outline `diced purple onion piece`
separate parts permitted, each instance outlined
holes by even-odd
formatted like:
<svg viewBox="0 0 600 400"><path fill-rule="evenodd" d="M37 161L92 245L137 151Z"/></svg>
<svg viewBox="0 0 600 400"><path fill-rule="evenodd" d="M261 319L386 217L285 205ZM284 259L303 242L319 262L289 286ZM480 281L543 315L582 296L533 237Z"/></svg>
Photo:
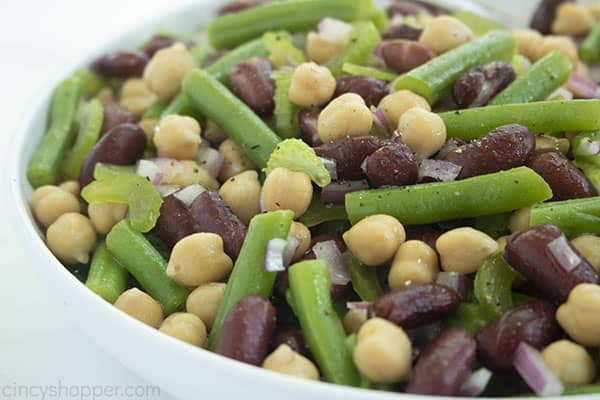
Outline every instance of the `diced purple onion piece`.
<svg viewBox="0 0 600 400"><path fill-rule="evenodd" d="M598 98L598 86L595 82L580 75L574 72L565 86L569 91L573 93L574 97L580 99L591 99Z"/></svg>
<svg viewBox="0 0 600 400"><path fill-rule="evenodd" d="M337 163L335 160L326 158L319 158L323 161L323 165L327 170L332 180L334 180L334 181L338 179L337 170Z"/></svg>
<svg viewBox="0 0 600 400"><path fill-rule="evenodd" d="M385 132L389 133L393 130L390 127L384 112L383 110L378 108L373 112L374 122L382 128Z"/></svg>
<svg viewBox="0 0 600 400"><path fill-rule="evenodd" d="M541 396L558 396L563 393L564 389L562 384L546 365L540 352L525 342L521 342L518 347L514 355L513 365L525 381L535 393Z"/></svg>
<svg viewBox="0 0 600 400"><path fill-rule="evenodd" d="M452 151L453 151L465 144L464 142L459 139L455 138L449 138L451 139L447 140L437 154L435 158L438 159L443 159L446 155Z"/></svg>
<svg viewBox="0 0 600 400"><path fill-rule="evenodd" d="M206 191L206 188L198 184L193 184L175 193L174 196L175 197L188 207L190 207L194 200L202 193Z"/></svg>
<svg viewBox="0 0 600 400"><path fill-rule="evenodd" d="M569 272L578 266L582 260L580 256L574 251L564 235L561 236L551 241L547 246L548 251L565 271Z"/></svg>
<svg viewBox="0 0 600 400"><path fill-rule="evenodd" d="M283 254L283 258L284 266L289 266L293 260L296 251L300 245L302 241L298 238L294 237L288 237L286 246Z"/></svg>
<svg viewBox="0 0 600 400"><path fill-rule="evenodd" d="M466 294L468 285L468 277L462 273L454 272L447 272L443 271L438 273L436 280L436 283L450 288L457 292L458 295L462 298L464 298Z"/></svg>
<svg viewBox="0 0 600 400"><path fill-rule="evenodd" d="M329 204L344 204L345 199L345 195L352 192L369 189L369 185L367 181L363 180L358 181L334 182L330 184L323 188L322 193L322 199L324 203Z"/></svg>
<svg viewBox="0 0 600 400"><path fill-rule="evenodd" d="M154 162L149 160L145 160L141 159L138 163L136 171L137 175L147 178L153 185L159 185L164 177L164 174L159 166Z"/></svg>
<svg viewBox="0 0 600 400"><path fill-rule="evenodd" d="M447 161L427 159L420 161L419 168L419 180L426 178L431 178L445 182L453 181L457 178L461 171L462 167Z"/></svg>
<svg viewBox="0 0 600 400"><path fill-rule="evenodd" d="M575 149L575 156L586 157L594 156L600 154L600 141L592 141L591 138L585 138L581 140L579 145L577 149Z"/></svg>
<svg viewBox="0 0 600 400"><path fill-rule="evenodd" d="M336 241L331 240L320 242L315 244L312 249L317 259L326 261L328 265L332 283L335 285L346 285L351 279L349 270L344 260L343 256L335 242Z"/></svg>
<svg viewBox="0 0 600 400"><path fill-rule="evenodd" d="M354 302L347 302L346 305L347 309L352 310L350 309L364 310L368 310L371 304L370 302L358 301Z"/></svg>
<svg viewBox="0 0 600 400"><path fill-rule="evenodd" d="M326 40L333 43L347 43L354 28L351 24L336 19L330 18L323 18L318 25L318 32L321 37Z"/></svg>
<svg viewBox="0 0 600 400"><path fill-rule="evenodd" d="M197 154L196 158L196 162L202 167L206 170L211 177L216 178L219 174L221 170L225 160L224 156L218 151L211 147L207 146L205 147L200 147Z"/></svg>
<svg viewBox="0 0 600 400"><path fill-rule="evenodd" d="M156 158L152 159L147 160L153 162L160 168L160 169L163 174L163 180L168 182L173 180L176 176L185 171L185 164L178 160L169 158Z"/></svg>
<svg viewBox="0 0 600 400"><path fill-rule="evenodd" d="M492 376L492 372L486 368L480 368L469 376L463 384L458 395L468 397L476 397L482 394L489 382Z"/></svg>
<svg viewBox="0 0 600 400"><path fill-rule="evenodd" d="M284 239L278 238L268 240L264 262L264 268L266 272L278 272L285 271L286 268L284 264L284 254L288 241Z"/></svg>

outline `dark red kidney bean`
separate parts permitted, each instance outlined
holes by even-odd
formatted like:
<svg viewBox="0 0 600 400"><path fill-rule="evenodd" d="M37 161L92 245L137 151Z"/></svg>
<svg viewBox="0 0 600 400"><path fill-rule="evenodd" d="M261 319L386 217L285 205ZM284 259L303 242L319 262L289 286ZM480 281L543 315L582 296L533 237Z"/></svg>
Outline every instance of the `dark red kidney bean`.
<svg viewBox="0 0 600 400"><path fill-rule="evenodd" d="M83 187L92 182L95 167L97 163L105 163L119 165L134 165L143 153L146 147L146 136L144 132L138 125L127 123L116 126L100 138L100 139L84 159L79 177L80 186Z"/></svg>
<svg viewBox="0 0 600 400"><path fill-rule="evenodd" d="M219 49L213 53L205 60L204 65L205 68L209 67L221 58L231 50L228 49Z"/></svg>
<svg viewBox="0 0 600 400"><path fill-rule="evenodd" d="M148 56L145 54L140 52L126 51L120 51L107 54L101 57L95 61L92 67L96 72L103 76L127 79L128 78L142 76L145 67L148 61Z"/></svg>
<svg viewBox="0 0 600 400"><path fill-rule="evenodd" d="M445 11L445 10L441 8L428 3L424 1L414 0L397 0L389 6L388 10L388 14L391 18L397 15L417 15L423 12L427 12L431 14L436 15Z"/></svg>
<svg viewBox="0 0 600 400"><path fill-rule="evenodd" d="M319 146L323 144L318 134L318 120L321 110L317 108L312 108L310 109L306 109L301 111L298 116L299 127L302 138L311 146Z"/></svg>
<svg viewBox="0 0 600 400"><path fill-rule="evenodd" d="M390 93L386 82L374 78L350 75L340 77L336 81L336 89L334 95L335 98L347 93L354 93L359 95L364 99L367 106L377 106L383 97Z"/></svg>
<svg viewBox="0 0 600 400"><path fill-rule="evenodd" d="M223 322L218 342L215 351L216 353L239 361L258 366L262 364L268 353L270 342L276 326L276 311L272 304L256 295L252 295L242 299L232 307Z"/></svg>
<svg viewBox="0 0 600 400"><path fill-rule="evenodd" d="M541 0L531 20L530 25L531 28L536 30L545 35L551 33L551 27L556 15L557 9L560 5L566 2L570 2L573 0Z"/></svg>
<svg viewBox="0 0 600 400"><path fill-rule="evenodd" d="M361 166L365 158L380 148L387 144L387 142L372 136L365 136L363 137L354 137L346 138L334 143L329 143L319 146L314 149L318 156L335 160L337 165L336 167L339 180L359 180L364 178L365 174Z"/></svg>
<svg viewBox="0 0 600 400"><path fill-rule="evenodd" d="M169 36L163 35L155 35L148 41L144 47L144 53L149 57L147 58L152 58L155 53L160 50L171 46L178 41L174 38Z"/></svg>
<svg viewBox="0 0 600 400"><path fill-rule="evenodd" d="M534 347L540 349L561 337L561 330L555 319L555 308L551 303L540 300L534 300L507 312L498 319L488 325L476 335L478 360L485 366L496 372L508 372L512 370L514 354L519 344L525 342Z"/></svg>
<svg viewBox="0 0 600 400"><path fill-rule="evenodd" d="M307 345L304 339L302 332L300 328L291 326L292 327L284 327L278 328L273 339L272 344L272 349L274 350L282 344L286 344L296 352L305 356L309 357L310 353Z"/></svg>
<svg viewBox="0 0 600 400"><path fill-rule="evenodd" d="M505 250L505 260L518 271L532 284L556 302L564 302L573 288L582 283L598 283L598 277L594 268L582 256L580 263L570 271L566 271L547 248L550 242L562 236L560 229L553 225L547 224L533 227L524 232L516 232L508 238ZM577 250L569 243L571 250L577 254Z"/></svg>
<svg viewBox="0 0 600 400"><path fill-rule="evenodd" d="M418 41L422 33L422 28L412 26L407 24L401 23L392 24L385 28L382 33L382 37L384 40L405 39L405 40Z"/></svg>
<svg viewBox="0 0 600 400"><path fill-rule="evenodd" d="M486 105L491 99L515 80L516 75L512 67L509 63L496 61L486 64L482 66L478 66L461 76L455 83L452 90L453 98L459 108L463 108L478 107Z"/></svg>
<svg viewBox="0 0 600 400"><path fill-rule="evenodd" d="M411 150L399 138L382 147L366 157L366 162L365 166L366 174L371 185L375 187L388 186L402 186L414 184L418 178L418 164Z"/></svg>
<svg viewBox="0 0 600 400"><path fill-rule="evenodd" d="M193 220L196 232L205 232L218 234L223 240L225 253L234 260L237 259L247 232L247 228L233 212L229 209L225 203L216 192L210 192L206 191L197 196L190 206L190 213Z"/></svg>
<svg viewBox="0 0 600 400"><path fill-rule="evenodd" d="M275 83L271 76L273 71L270 61L264 58L254 57L232 67L228 74L229 86L232 92L258 114L263 115L267 115L273 112L274 106L274 99Z"/></svg>
<svg viewBox="0 0 600 400"><path fill-rule="evenodd" d="M169 195L163 199L163 203L160 209L160 215L154 228L153 233L170 246L173 247L177 242L185 237L194 233L195 229L188 207L173 195Z"/></svg>
<svg viewBox="0 0 600 400"><path fill-rule="evenodd" d="M451 328L444 331L422 351L416 365L411 379L405 392L414 394L444 396L452 396L457 395L462 385L469 374L470 368L475 359L476 351L476 342L467 330L455 328Z"/></svg>
<svg viewBox="0 0 600 400"><path fill-rule="evenodd" d="M101 130L101 135L103 135L109 131L116 126L126 123L136 124L138 120L137 116L131 112L128 108L118 103L112 102L104 105L104 113L103 122Z"/></svg>
<svg viewBox="0 0 600 400"><path fill-rule="evenodd" d="M524 165L535 151L535 135L525 126L515 124L502 126L493 130L487 135L471 143L462 146L447 153L443 160L461 166L462 170L456 179L462 179L509 169Z"/></svg>
<svg viewBox="0 0 600 400"><path fill-rule="evenodd" d="M374 301L370 307L374 315L388 320L406 329L414 328L423 325L439 320L451 314L456 310L460 303L460 298L456 292L445 286L435 284L413 285L401 290L392 292L385 294Z"/></svg>
<svg viewBox="0 0 600 400"><path fill-rule="evenodd" d="M240 12L257 6L263 3L267 2L267 0L241 0L239 1L232 1L224 5L218 9L217 14L222 15Z"/></svg>
<svg viewBox="0 0 600 400"><path fill-rule="evenodd" d="M424 64L435 57L436 53L426 46L415 41L400 39L390 41L386 41L381 44L381 52L383 60L388 67L400 73L407 72Z"/></svg>
<svg viewBox="0 0 600 400"><path fill-rule="evenodd" d="M527 164L532 169L544 178L551 188L553 193L552 200L556 201L580 198L592 197L597 194L595 189L588 179L570 160L557 150L551 149L543 149L535 152Z"/></svg>
<svg viewBox="0 0 600 400"><path fill-rule="evenodd" d="M412 226L406 226L406 240L419 240L424 242L428 244L431 248L435 250L436 248L435 244L437 240L444 232L435 226L431 225L414 225Z"/></svg>

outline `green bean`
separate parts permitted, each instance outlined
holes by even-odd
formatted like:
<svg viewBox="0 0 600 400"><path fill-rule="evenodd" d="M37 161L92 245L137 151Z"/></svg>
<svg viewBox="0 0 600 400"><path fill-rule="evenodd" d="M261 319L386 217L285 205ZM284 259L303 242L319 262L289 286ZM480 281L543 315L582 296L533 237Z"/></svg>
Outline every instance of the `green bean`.
<svg viewBox="0 0 600 400"><path fill-rule="evenodd" d="M557 51L554 51L535 63L530 70L513 82L493 99L489 104L494 105L521 103L526 103L544 100L557 89L567 82L571 75L573 70L573 65L568 57Z"/></svg>
<svg viewBox="0 0 600 400"><path fill-rule="evenodd" d="M258 38L242 45L229 52L221 57L205 70L223 83L227 82L228 73L232 67L252 57L265 57L269 55L269 51L262 38Z"/></svg>
<svg viewBox="0 0 600 400"><path fill-rule="evenodd" d="M143 120L148 119L159 119L162 115L163 113L169 105L165 102L160 100L157 100L143 115L141 119Z"/></svg>
<svg viewBox="0 0 600 400"><path fill-rule="evenodd" d="M258 168L265 168L272 152L280 141L279 137L245 104L235 96L221 83L207 72L200 70L194 70L184 79L183 86L184 92L193 106L198 109L201 113L221 127L227 134L248 156Z"/></svg>
<svg viewBox="0 0 600 400"><path fill-rule="evenodd" d="M589 385L573 387L566 388L564 392L562 394L563 396L591 394L596 394L600 393L600 384L591 384L593 385Z"/></svg>
<svg viewBox="0 0 600 400"><path fill-rule="evenodd" d="M29 164L27 175L30 184L35 188L45 185L55 184L57 180L60 164L73 138L73 126L76 118L79 102L81 90L81 86L79 78L70 78L63 81L56 90L51 101L49 121L50 123L49 130L43 138Z"/></svg>
<svg viewBox="0 0 600 400"><path fill-rule="evenodd" d="M519 277L519 273L512 269L505 261L502 252L486 260L478 270L475 277L474 290L475 297L483 309L491 315L498 317L513 308L513 304L511 288L514 281Z"/></svg>
<svg viewBox="0 0 600 400"><path fill-rule="evenodd" d="M600 23L597 23L582 43L579 50L579 55L583 62L592 64L596 64L600 62Z"/></svg>
<svg viewBox="0 0 600 400"><path fill-rule="evenodd" d="M327 63L327 66L335 77L344 74L343 67L345 63L361 64L365 62L373 53L378 44L381 42L381 37L377 28L372 22L359 22L354 25L354 29L350 36L350 45L337 56Z"/></svg>
<svg viewBox="0 0 600 400"><path fill-rule="evenodd" d="M275 97L274 95L275 107L274 114L275 120L276 132L282 139L298 137L300 133L298 117L301 108L291 102L289 98L289 91L293 73L284 71L276 71L273 75L275 82Z"/></svg>
<svg viewBox="0 0 600 400"><path fill-rule="evenodd" d="M514 169L452 182L442 182L422 184L402 188L382 189L354 192L346 195L346 209L350 220L353 224L370 215L383 214L395 217L404 225L419 225L451 220L498 214L526 207L551 198L553 193L543 178L527 167L520 167Z"/></svg>
<svg viewBox="0 0 600 400"><path fill-rule="evenodd" d="M478 14L466 11L459 11L452 14L452 16L462 22L470 28L476 36L480 36L495 30L503 29L502 25L495 21L491 19L482 16Z"/></svg>
<svg viewBox="0 0 600 400"><path fill-rule="evenodd" d="M486 216L482 216L475 218L474 227L479 230L484 232L490 236L494 238L498 238L502 236L510 233L509 224L511 213L505 213L499 214Z"/></svg>
<svg viewBox="0 0 600 400"><path fill-rule="evenodd" d="M201 121L203 120L203 117L198 111L192 104L189 100L185 93L181 92L176 95L161 113L161 118L170 115L176 115L189 116Z"/></svg>
<svg viewBox="0 0 600 400"><path fill-rule="evenodd" d="M266 272L264 268L264 261L267 244L271 239L286 239L293 220L293 213L289 211L277 211L256 216L251 220L245 240L228 281L226 291L220 304L214 321L209 340L209 348L214 349L217 344L223 322L230 309L241 299L250 295L259 295L266 299L270 296L277 274L273 272Z"/></svg>
<svg viewBox="0 0 600 400"><path fill-rule="evenodd" d="M345 207L340 205L324 204L320 196L315 194L307 210L299 220L301 222L305 225L310 228L314 227L323 223L335 221L346 220L348 219L346 212Z"/></svg>
<svg viewBox="0 0 600 400"><path fill-rule="evenodd" d="M446 126L448 137L456 137L465 140L473 140L485 135L497 127L509 124L521 124L527 126L533 133L541 133L565 131L592 131L600 128L600 100L572 100L568 101L548 101L523 104L511 104L481 107L458 111L452 111L439 114Z"/></svg>
<svg viewBox="0 0 600 400"><path fill-rule="evenodd" d="M172 280L166 273L167 262L143 235L132 228L128 221L124 220L115 225L106 237L106 244L108 249L130 274L134 276L147 293L153 297L162 307L166 316L181 309L187 298L189 291Z"/></svg>
<svg viewBox="0 0 600 400"><path fill-rule="evenodd" d="M81 96L85 98L96 96L102 89L107 88L111 88L111 82L105 78L88 69L78 69L74 74L75 77L79 78L81 86Z"/></svg>
<svg viewBox="0 0 600 400"><path fill-rule="evenodd" d="M361 76L368 77L381 80L390 82L397 78L397 74L381 70L375 68L358 65L350 63L344 63L342 67L342 71L349 74Z"/></svg>
<svg viewBox="0 0 600 400"><path fill-rule="evenodd" d="M367 266L360 262L351 252L347 251L343 255L346 263L350 271L352 284L354 291L358 294L362 301L372 302L383 294L383 292L377 275L377 271L375 268Z"/></svg>
<svg viewBox="0 0 600 400"><path fill-rule="evenodd" d="M128 272L113 256L108 250L103 240L97 246L93 255L86 283L86 286L105 300L112 304L116 301L119 296L125 291L127 284Z"/></svg>
<svg viewBox="0 0 600 400"><path fill-rule="evenodd" d="M477 304L462 302L454 314L445 321L445 326L453 328L459 328L466 329L473 336L491 322L496 319L495 314L489 312L489 310Z"/></svg>
<svg viewBox="0 0 600 400"><path fill-rule="evenodd" d="M284 30L292 32L302 32L315 28L319 21L326 17L330 17L347 21L352 21L360 19L364 16L372 16L374 7L371 0L289 0L278 2L271 2L240 12L221 16L214 19L207 27L207 33L210 43L216 48L233 47L252 39L256 38L269 31Z"/></svg>
<svg viewBox="0 0 600 400"><path fill-rule="evenodd" d="M360 376L354 365L351 354L346 346L344 329L340 320L333 308L330 295L331 280L327 262L320 260L314 260L298 263L289 268L290 289L296 313L304 336L324 378L329 382L351 386L358 386L360 382Z"/></svg>
<svg viewBox="0 0 600 400"><path fill-rule="evenodd" d="M544 203L533 207L530 218L530 226L535 226L548 223L557 226L568 238L573 238L586 233L593 234L600 234L600 196L588 198Z"/></svg>
<svg viewBox="0 0 600 400"><path fill-rule="evenodd" d="M431 60L423 65L401 76L393 83L395 90L408 89L426 98L432 105L449 93L450 88L461 75L477 65L492 61L511 61L515 51L515 42L510 33L498 31L489 33Z"/></svg>

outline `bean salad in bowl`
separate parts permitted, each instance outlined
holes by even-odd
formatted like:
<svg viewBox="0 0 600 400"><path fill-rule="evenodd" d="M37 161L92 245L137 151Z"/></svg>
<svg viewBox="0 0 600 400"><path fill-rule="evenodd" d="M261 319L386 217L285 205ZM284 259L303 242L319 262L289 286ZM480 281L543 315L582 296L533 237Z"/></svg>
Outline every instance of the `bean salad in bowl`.
<svg viewBox="0 0 600 400"><path fill-rule="evenodd" d="M249 0L226 3L206 28L205 35L196 37L160 32L135 49L115 49L58 84L50 103L48 129L30 161L26 175L34 191L29 205L52 253L93 292L128 315L179 340L235 360L299 378L382 391L436 396L491 397L522 395L551 396L600 393L597 366L600 362L600 105L600 2L587 7L570 1L542 0L531 19L531 29L512 29L472 12L448 10L417 0L394 1L385 11L369 0Z"/></svg>

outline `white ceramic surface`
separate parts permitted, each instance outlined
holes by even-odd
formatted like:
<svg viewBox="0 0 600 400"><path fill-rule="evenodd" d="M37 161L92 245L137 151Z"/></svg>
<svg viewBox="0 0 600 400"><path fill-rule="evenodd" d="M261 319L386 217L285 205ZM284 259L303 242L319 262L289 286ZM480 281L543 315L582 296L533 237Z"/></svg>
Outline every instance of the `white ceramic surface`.
<svg viewBox="0 0 600 400"><path fill-rule="evenodd" d="M14 210L19 220L16 232L27 246L31 265L37 266L37 272L46 282L74 322L101 347L137 374L179 398L189 399L213 395L228 398L248 397L266 399L321 399L340 398L356 400L412 399L421 397L349 388L322 383L315 383L279 375L224 358L204 350L199 350L159 333L118 311L88 290L57 261L46 247L30 215L27 204L31 191L25 177L26 165L37 143L45 130L46 112L52 89L59 80L71 73L75 66L66 66L63 72L48 84L47 88L39 96L40 101L30 107L30 112L23 124L15 133L11 149L10 181ZM96 55L113 49L133 46L149 36L158 25L168 27L183 32L197 30L208 19L219 2L207 0L199 0L196 5L157 21L144 22L138 29L94 50L88 57L82 57L80 65L84 65ZM576 399L591 399L595 396L581 396Z"/></svg>

